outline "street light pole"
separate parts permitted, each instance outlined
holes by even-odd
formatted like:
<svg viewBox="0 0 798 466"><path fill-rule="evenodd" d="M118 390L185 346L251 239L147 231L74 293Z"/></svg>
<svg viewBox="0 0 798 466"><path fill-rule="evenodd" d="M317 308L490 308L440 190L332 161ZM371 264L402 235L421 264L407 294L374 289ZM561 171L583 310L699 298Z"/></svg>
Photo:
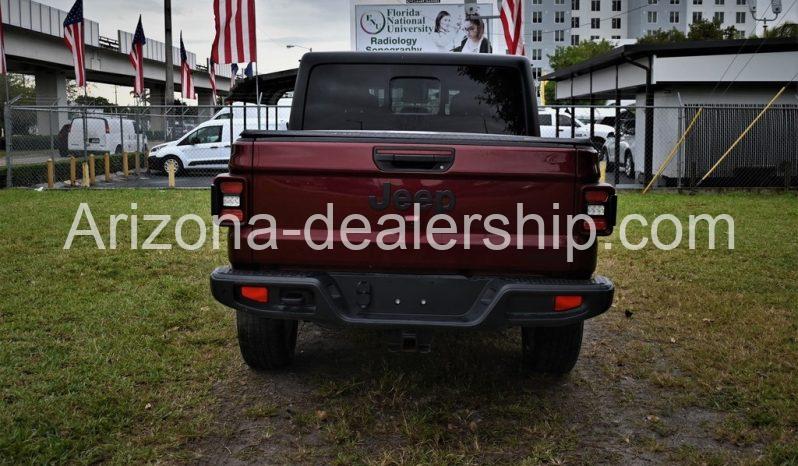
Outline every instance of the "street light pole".
<svg viewBox="0 0 798 466"><path fill-rule="evenodd" d="M164 105L174 105L174 72L172 40L172 23L171 0L164 0L165 30L165 52L166 72L164 98Z"/></svg>

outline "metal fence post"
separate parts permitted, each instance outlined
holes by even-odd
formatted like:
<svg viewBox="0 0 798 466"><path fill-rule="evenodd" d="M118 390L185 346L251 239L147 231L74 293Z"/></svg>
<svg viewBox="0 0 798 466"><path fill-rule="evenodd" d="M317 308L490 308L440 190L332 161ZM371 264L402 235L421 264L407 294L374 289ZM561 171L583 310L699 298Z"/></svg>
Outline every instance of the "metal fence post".
<svg viewBox="0 0 798 466"><path fill-rule="evenodd" d="M119 114L120 131L120 135L121 153L124 154L126 153L125 139L124 126L123 116L121 112L121 110Z"/></svg>
<svg viewBox="0 0 798 466"><path fill-rule="evenodd" d="M555 138L559 138L560 136L560 118L559 120L560 113L560 109L559 107L555 107L555 117L554 115L555 121Z"/></svg>
<svg viewBox="0 0 798 466"><path fill-rule="evenodd" d="M11 119L12 115L11 106L12 102L7 101L4 110L5 141L6 159L6 187L13 187L13 178L12 155L12 130Z"/></svg>
<svg viewBox="0 0 798 466"><path fill-rule="evenodd" d="M82 107L83 119L83 151L84 159L88 160L88 153L87 146L88 142L87 119L87 108L85 105Z"/></svg>
<svg viewBox="0 0 798 466"><path fill-rule="evenodd" d="M53 108L48 109L48 118L50 130L50 150L53 151L55 147L54 140L54 129L56 125L53 124ZM57 103L53 105L54 108Z"/></svg>

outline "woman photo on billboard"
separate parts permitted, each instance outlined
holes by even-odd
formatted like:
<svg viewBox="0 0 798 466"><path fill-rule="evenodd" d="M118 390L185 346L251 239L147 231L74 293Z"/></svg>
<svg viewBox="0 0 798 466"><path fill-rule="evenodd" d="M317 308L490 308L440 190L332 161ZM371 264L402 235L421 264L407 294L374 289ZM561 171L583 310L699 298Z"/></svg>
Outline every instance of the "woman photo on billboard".
<svg viewBox="0 0 798 466"><path fill-rule="evenodd" d="M492 53L492 46L486 35L486 30L484 21L480 19L469 19L465 24L465 31L467 35L463 40L460 46L454 49L455 52L470 53Z"/></svg>
<svg viewBox="0 0 798 466"><path fill-rule="evenodd" d="M460 28L460 24L455 24L455 20L448 11L442 10L437 16L435 22L435 26L433 38L434 44L438 52L452 52L457 46L457 39L455 35Z"/></svg>

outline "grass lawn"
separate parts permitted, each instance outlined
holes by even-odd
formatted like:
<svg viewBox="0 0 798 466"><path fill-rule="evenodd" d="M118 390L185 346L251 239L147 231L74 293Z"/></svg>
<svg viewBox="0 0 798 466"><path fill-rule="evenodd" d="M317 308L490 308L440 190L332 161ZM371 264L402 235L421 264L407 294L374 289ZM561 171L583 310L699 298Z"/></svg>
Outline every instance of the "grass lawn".
<svg viewBox="0 0 798 466"><path fill-rule="evenodd" d="M596 320L576 372L566 381L528 380L496 360L516 357L516 336L488 335L473 342L451 337L430 358L383 354L351 356L351 349L372 348L370 338L344 332L344 348L327 351L360 359L334 359L302 376L256 375L241 366L235 341L233 314L211 299L208 272L226 262L226 251L131 251L129 233L120 230L118 251L98 251L90 238L78 238L70 252L62 249L79 202L88 202L106 239L109 214L131 213L130 204L137 203L136 214L208 215L208 191L109 191L37 192L0 190L0 348L0 463L182 462L194 460L210 438L220 443L243 434L238 418L256 424L258 442L282 446L269 461L415 463L622 461L625 447L660 461L715 463L762 460L768 463L798 462L798 199L795 195L711 194L692 196L622 194L620 214L639 213L648 218L667 212L685 220L689 214L733 214L736 220L736 249L708 251L704 228L696 252L683 245L671 252L622 250L617 234L609 240L614 248L600 251L599 273L612 277L619 289L611 312ZM574 426L598 433L610 430L615 419L631 426L643 423L646 435L617 439L620 446L610 451ZM324 361L325 335L307 331L308 350ZM716 448L703 448L700 441L679 435L700 426ZM674 236L666 221L660 231L663 242ZM645 231L639 225L630 229L630 239L639 239ZM153 224L142 223L139 244ZM238 460L258 459L241 450ZM239 394L253 399L241 406ZM588 396L600 401L580 404Z"/></svg>

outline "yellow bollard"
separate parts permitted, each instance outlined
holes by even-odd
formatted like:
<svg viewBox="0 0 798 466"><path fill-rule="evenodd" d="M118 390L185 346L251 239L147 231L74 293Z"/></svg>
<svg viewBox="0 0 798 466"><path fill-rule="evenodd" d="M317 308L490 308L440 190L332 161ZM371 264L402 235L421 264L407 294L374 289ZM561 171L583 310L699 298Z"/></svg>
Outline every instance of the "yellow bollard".
<svg viewBox="0 0 798 466"><path fill-rule="evenodd" d="M47 161L47 180L48 188L51 189L54 187L54 162L52 158Z"/></svg>
<svg viewBox="0 0 798 466"><path fill-rule="evenodd" d="M606 181L606 172L607 162L605 161L601 161L600 164L600 183L605 183Z"/></svg>
<svg viewBox="0 0 798 466"><path fill-rule="evenodd" d="M91 185L90 176L90 172L89 167L87 162L83 162L82 164L83 180L83 187L88 189Z"/></svg>
<svg viewBox="0 0 798 466"><path fill-rule="evenodd" d="M76 186L77 176L76 159L74 156L70 156L70 182L72 187Z"/></svg>
<svg viewBox="0 0 798 466"><path fill-rule="evenodd" d="M91 186L95 185L96 181L95 159L95 155L90 155L89 158L89 182Z"/></svg>
<svg viewBox="0 0 798 466"><path fill-rule="evenodd" d="M130 176L129 175L129 163L128 154L125 152L122 153L123 171L123 175L126 177Z"/></svg>
<svg viewBox="0 0 798 466"><path fill-rule="evenodd" d="M104 156L104 165L105 181L106 183L110 183L112 181L111 176L111 171L110 156L107 152Z"/></svg>
<svg viewBox="0 0 798 466"><path fill-rule="evenodd" d="M134 157L134 163L136 176L140 176L141 172L140 166L140 162L139 153L137 152Z"/></svg>
<svg viewBox="0 0 798 466"><path fill-rule="evenodd" d="M175 188L175 176L176 168L174 163L169 162L168 164L167 162L168 184L169 188Z"/></svg>

